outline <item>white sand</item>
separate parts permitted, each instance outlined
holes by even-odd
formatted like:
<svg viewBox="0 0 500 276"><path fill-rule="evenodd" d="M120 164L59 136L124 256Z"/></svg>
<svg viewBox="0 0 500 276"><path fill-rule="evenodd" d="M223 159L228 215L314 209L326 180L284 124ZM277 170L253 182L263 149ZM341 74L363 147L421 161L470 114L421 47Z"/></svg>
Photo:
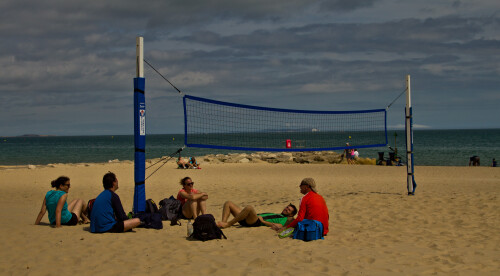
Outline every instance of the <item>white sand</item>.
<svg viewBox="0 0 500 276"><path fill-rule="evenodd" d="M129 162L106 164L61 164L54 167L0 169L0 196L1 232L0 275L48 275L52 274L101 275L145 274L156 275L204 275L217 273L223 275L350 275L414 275L437 274L468 275L500 275L500 206L499 202L500 172L499 168L441 167L416 167L417 195L406 196L406 168L370 166L316 164L203 164L203 170L177 170L173 164L162 169L147 181L146 194L157 202L166 197L177 194L180 177L191 176L196 188L209 193L208 211L220 220L222 203L228 199L240 205L252 204L259 211L279 212L289 203L300 204L299 182L305 177L315 178L321 195L325 198L330 212L330 234L323 240L306 243L298 240L277 238L276 233L267 227L251 228L232 227L223 231L229 240L193 241L186 239L186 227L165 225L163 230L137 229L132 233L114 234L93 234L89 232L89 225L67 226L57 229L48 226L47 214L42 221L45 225L33 226L45 193L50 189L50 181L61 175L69 175L72 184L68 199L81 198L86 201L97 196L102 190L102 175L108 171L116 172L121 188L117 191L127 212L131 210L133 197L133 165Z"/></svg>

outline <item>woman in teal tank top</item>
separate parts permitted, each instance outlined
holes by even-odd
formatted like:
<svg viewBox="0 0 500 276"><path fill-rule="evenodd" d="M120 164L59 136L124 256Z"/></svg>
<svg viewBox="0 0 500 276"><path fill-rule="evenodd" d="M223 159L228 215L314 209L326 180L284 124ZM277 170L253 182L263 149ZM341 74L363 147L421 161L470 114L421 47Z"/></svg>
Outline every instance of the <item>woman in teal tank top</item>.
<svg viewBox="0 0 500 276"><path fill-rule="evenodd" d="M44 198L42 206L34 225L38 225L45 214L47 210L50 223L56 227L61 227L61 225L76 225L81 220L85 223L89 222L88 218L83 213L86 206L81 199L75 199L68 204L67 199L68 193L71 185L69 177L62 176L50 183L55 190L48 191Z"/></svg>

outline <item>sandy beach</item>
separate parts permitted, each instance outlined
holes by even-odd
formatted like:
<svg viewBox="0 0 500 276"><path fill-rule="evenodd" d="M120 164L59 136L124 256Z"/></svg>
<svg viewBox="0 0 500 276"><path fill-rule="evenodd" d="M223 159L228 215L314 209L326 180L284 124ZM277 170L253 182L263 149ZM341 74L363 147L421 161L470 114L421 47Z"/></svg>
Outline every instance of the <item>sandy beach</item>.
<svg viewBox="0 0 500 276"><path fill-rule="evenodd" d="M57 229L49 227L47 214L38 226L34 224L45 194L50 188L50 181L63 174L72 178L68 199L81 198L86 201L97 196L102 190L102 175L109 171L115 172L120 182L119 195L126 211L131 211L133 202L133 162L90 164L57 164L51 167L38 166L30 169L26 166L0 168L0 196L1 232L0 275L121 275L125 274L174 275L216 274L223 275L336 275L496 275L500 274L500 169L485 167L415 167L417 186L416 196L406 196L406 167L394 167L329 164L270 164L266 163L202 164L202 170L177 170L174 164L168 164L147 180L146 195L158 202L162 199L176 194L180 187L179 178L191 176L196 188L209 194L207 210L220 220L222 204L228 199L242 206L251 204L260 212L280 212L289 202L299 206L300 197L299 184L304 177L314 177L318 186L318 191L326 200L330 214L330 234L323 240L308 243L291 239L279 239L274 231L266 227L252 228L231 227L223 230L228 240L196 241L186 239L186 224L171 227L166 221L162 230L138 229L124 234L93 234L89 232L89 225L67 226Z"/></svg>

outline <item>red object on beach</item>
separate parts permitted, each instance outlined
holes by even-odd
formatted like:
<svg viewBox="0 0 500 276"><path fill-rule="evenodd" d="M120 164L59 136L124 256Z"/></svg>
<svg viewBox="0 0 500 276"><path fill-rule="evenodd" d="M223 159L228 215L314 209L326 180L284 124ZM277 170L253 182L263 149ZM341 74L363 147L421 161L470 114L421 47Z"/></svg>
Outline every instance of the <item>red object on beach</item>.
<svg viewBox="0 0 500 276"><path fill-rule="evenodd" d="M291 139L287 139L286 142L286 148L291 148Z"/></svg>

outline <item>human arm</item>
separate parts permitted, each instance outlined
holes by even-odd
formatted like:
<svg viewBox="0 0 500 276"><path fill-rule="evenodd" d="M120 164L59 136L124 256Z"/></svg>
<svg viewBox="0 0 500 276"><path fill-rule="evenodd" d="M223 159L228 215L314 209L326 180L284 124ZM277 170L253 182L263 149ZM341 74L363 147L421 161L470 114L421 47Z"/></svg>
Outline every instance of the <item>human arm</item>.
<svg viewBox="0 0 500 276"><path fill-rule="evenodd" d="M118 222L119 221L124 221L128 219L127 215L126 215L122 205L121 202L121 201L118 195L114 193L112 193L111 199L111 203L113 211Z"/></svg>
<svg viewBox="0 0 500 276"><path fill-rule="evenodd" d="M259 221L264 225L269 227L274 230L278 231L278 230L283 228L283 225L279 223L274 223L269 221L263 220L265 219L261 216L257 216Z"/></svg>
<svg viewBox="0 0 500 276"><path fill-rule="evenodd" d="M55 227L58 228L62 227L61 226L62 208L63 210L64 205L66 202L68 194L66 193L60 197L57 204L55 212L56 223Z"/></svg>
<svg viewBox="0 0 500 276"><path fill-rule="evenodd" d="M46 198L44 197L43 203L40 211L35 222L35 225L39 225L41 220L45 214L46 212Z"/></svg>
<svg viewBox="0 0 500 276"><path fill-rule="evenodd" d="M188 194L186 191L182 190L179 193L179 195L183 198L190 200L195 200L199 199L203 197L207 197L205 198L208 199L208 194L203 192L198 191L195 193Z"/></svg>

